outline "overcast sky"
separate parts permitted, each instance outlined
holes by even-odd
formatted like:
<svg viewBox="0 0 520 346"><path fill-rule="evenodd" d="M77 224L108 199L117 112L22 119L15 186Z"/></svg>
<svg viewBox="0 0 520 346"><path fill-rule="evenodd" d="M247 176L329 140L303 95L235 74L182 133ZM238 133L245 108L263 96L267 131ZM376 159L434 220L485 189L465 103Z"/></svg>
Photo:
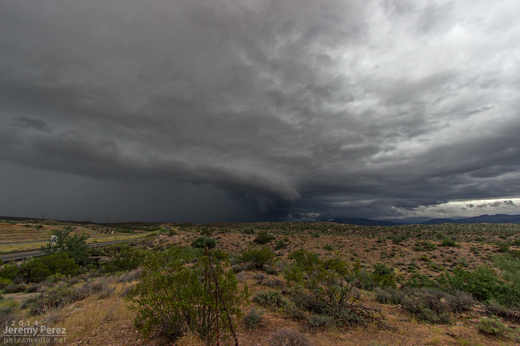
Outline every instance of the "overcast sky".
<svg viewBox="0 0 520 346"><path fill-rule="evenodd" d="M336 217L390 218L422 216L441 217L503 213L520 214L520 1L312 0L118 0L62 1L2 0L0 8L0 215L78 219L101 221L230 221L330 219Z"/></svg>

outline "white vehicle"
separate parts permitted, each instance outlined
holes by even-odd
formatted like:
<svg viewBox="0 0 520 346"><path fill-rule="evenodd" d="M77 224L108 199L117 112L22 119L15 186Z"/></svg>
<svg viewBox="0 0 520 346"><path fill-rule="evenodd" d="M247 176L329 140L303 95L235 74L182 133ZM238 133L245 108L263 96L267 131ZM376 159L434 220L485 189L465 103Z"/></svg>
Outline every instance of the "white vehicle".
<svg viewBox="0 0 520 346"><path fill-rule="evenodd" d="M50 244L52 245L56 245L58 241L58 237L56 235L52 235L50 240Z"/></svg>

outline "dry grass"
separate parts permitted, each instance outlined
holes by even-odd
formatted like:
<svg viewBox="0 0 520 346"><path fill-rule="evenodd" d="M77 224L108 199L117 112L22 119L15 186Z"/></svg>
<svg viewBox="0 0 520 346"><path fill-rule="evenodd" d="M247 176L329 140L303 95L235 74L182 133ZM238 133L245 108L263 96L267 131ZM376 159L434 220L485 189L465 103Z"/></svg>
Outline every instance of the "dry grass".
<svg viewBox="0 0 520 346"><path fill-rule="evenodd" d="M0 253L6 253L19 251L38 250L48 242L52 234L52 230L61 229L69 225L46 225L35 223L0 223L0 239L2 239L0 246ZM80 226L75 226L72 233L87 233L90 237L86 243L98 243L119 240L131 240L140 238L152 232L131 234L115 232L114 234L107 235L91 228ZM30 242L28 243L20 243L21 242Z"/></svg>

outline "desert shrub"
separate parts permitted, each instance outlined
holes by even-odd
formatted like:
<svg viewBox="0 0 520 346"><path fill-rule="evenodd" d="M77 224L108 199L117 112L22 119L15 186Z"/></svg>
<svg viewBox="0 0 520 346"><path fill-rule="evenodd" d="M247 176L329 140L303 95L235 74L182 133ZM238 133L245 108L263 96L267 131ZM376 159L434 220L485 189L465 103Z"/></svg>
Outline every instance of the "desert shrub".
<svg viewBox="0 0 520 346"><path fill-rule="evenodd" d="M40 288L41 286L38 284L31 284L27 286L25 290L26 293L33 293L37 292Z"/></svg>
<svg viewBox="0 0 520 346"><path fill-rule="evenodd" d="M350 284L359 289L368 290L370 291L374 289L377 285L372 274L364 270L360 270L354 272L346 277L348 280Z"/></svg>
<svg viewBox="0 0 520 346"><path fill-rule="evenodd" d="M436 245L428 241L420 241L422 242L417 242L414 248L414 250L419 251L432 251L436 249Z"/></svg>
<svg viewBox="0 0 520 346"><path fill-rule="evenodd" d="M169 237L170 236L174 236L179 234L178 233L176 230L172 229L171 228L168 232Z"/></svg>
<svg viewBox="0 0 520 346"><path fill-rule="evenodd" d="M191 246L195 248L203 248L207 247L209 249L216 247L217 243L217 241L213 238L205 236L199 236L192 242Z"/></svg>
<svg viewBox="0 0 520 346"><path fill-rule="evenodd" d="M186 246L181 248L175 246L171 248L170 252L171 252L175 253L174 257L177 258L178 255L185 263L197 261L199 259L203 257L205 257L205 249L203 248L194 248L190 246ZM180 249L180 253L178 253L179 251Z"/></svg>
<svg viewBox="0 0 520 346"><path fill-rule="evenodd" d="M264 270L267 274L274 275L278 275L278 273L276 269L271 266L266 266L265 268L264 266Z"/></svg>
<svg viewBox="0 0 520 346"><path fill-rule="evenodd" d="M350 270L347 262L339 258L335 257L336 258L331 258L324 261L323 263L323 267L328 270L332 270L339 274L343 276L347 275L351 272Z"/></svg>
<svg viewBox="0 0 520 346"><path fill-rule="evenodd" d="M333 326L335 324L335 320L334 317L327 315L317 314L313 314L307 318L307 322L309 326L314 328L325 327Z"/></svg>
<svg viewBox="0 0 520 346"><path fill-rule="evenodd" d="M269 346L312 346L312 344L306 335L299 332L293 329L282 329L278 331L271 334L268 342Z"/></svg>
<svg viewBox="0 0 520 346"><path fill-rule="evenodd" d="M520 290L513 285L504 282L498 278L493 270L486 266L482 266L473 271L466 271L460 268L455 270L452 275L446 274L444 284L450 289L458 290L471 293L475 299L484 302L489 301L493 299L505 306L520 306Z"/></svg>
<svg viewBox="0 0 520 346"><path fill-rule="evenodd" d="M140 268L130 271L123 274L118 278L117 282L122 283L120 282L125 282L127 283L139 280L140 277L142 272Z"/></svg>
<svg viewBox="0 0 520 346"><path fill-rule="evenodd" d="M415 313L416 318L419 320L433 324L448 324L452 323L452 319L450 315L450 314L443 312L436 312L430 309L419 306L419 310Z"/></svg>
<svg viewBox="0 0 520 346"><path fill-rule="evenodd" d="M302 284L305 276L303 270L300 266L295 263L291 263L291 264L285 266L284 271L283 270L285 280L290 284L293 283L300 285Z"/></svg>
<svg viewBox="0 0 520 346"><path fill-rule="evenodd" d="M502 277L506 280L510 282L515 286L520 287L520 259L514 257L510 255L502 255L494 257L493 262L497 268L503 271Z"/></svg>
<svg viewBox="0 0 520 346"><path fill-rule="evenodd" d="M74 275L79 272L79 268L75 261L65 253L61 252L28 260L23 263L20 269L20 275L29 282L40 282L44 280L49 276L58 274L61 275Z"/></svg>
<svg viewBox="0 0 520 346"><path fill-rule="evenodd" d="M243 234L255 234L255 230L254 227L247 227L243 229Z"/></svg>
<svg viewBox="0 0 520 346"><path fill-rule="evenodd" d="M293 252L289 254L288 259L292 260L301 268L306 271L312 270L316 266L322 263L318 255L310 252L302 248Z"/></svg>
<svg viewBox="0 0 520 346"><path fill-rule="evenodd" d="M470 310L476 303L475 299L473 297L470 293L459 291L457 290L445 298L447 306L449 306L449 310L459 313Z"/></svg>
<svg viewBox="0 0 520 346"><path fill-rule="evenodd" d="M103 264L103 270L110 273L121 271L133 270L139 267L143 261L146 256L146 252L144 250L126 245L120 245L107 250L106 251L110 258L108 261Z"/></svg>
<svg viewBox="0 0 520 346"><path fill-rule="evenodd" d="M202 229L200 233L202 236L211 237L213 235L214 231L208 228L203 228L205 229Z"/></svg>
<svg viewBox="0 0 520 346"><path fill-rule="evenodd" d="M220 261L226 262L229 261L229 255L225 250L221 249L214 249L210 252L210 256L214 259Z"/></svg>
<svg viewBox="0 0 520 346"><path fill-rule="evenodd" d="M275 248L275 250L279 250L287 248L287 243L285 242L286 241L280 240L276 243Z"/></svg>
<svg viewBox="0 0 520 346"><path fill-rule="evenodd" d="M86 291L81 289L76 289L69 287L60 286L50 289L48 289L36 297L30 298L22 304L22 308L29 308L30 314L34 315L39 314L44 314L49 311L69 304L75 301L84 299L89 296Z"/></svg>
<svg viewBox="0 0 520 346"><path fill-rule="evenodd" d="M284 285L283 281L278 278L274 277L274 278L266 276L267 275L260 275L262 276L258 278L258 284L259 284L271 287L283 287Z"/></svg>
<svg viewBox="0 0 520 346"><path fill-rule="evenodd" d="M396 236L391 236L390 238L393 242L394 244L398 245L407 240L408 240L408 236L404 235L394 235Z"/></svg>
<svg viewBox="0 0 520 346"><path fill-rule="evenodd" d="M330 244L326 244L324 247L324 249L328 251L332 251L334 250L334 246Z"/></svg>
<svg viewBox="0 0 520 346"><path fill-rule="evenodd" d="M444 237L440 246L449 247L459 247L461 246L457 244L455 239L448 237Z"/></svg>
<svg viewBox="0 0 520 346"><path fill-rule="evenodd" d="M17 276L20 270L16 263L13 262L5 264L1 272L0 273L0 277L7 279L12 280Z"/></svg>
<svg viewBox="0 0 520 346"><path fill-rule="evenodd" d="M87 297L93 294L97 294L101 298L105 298L111 296L115 290L115 288L110 286L105 280L100 280L98 281L90 281L83 284L77 291L79 295Z"/></svg>
<svg viewBox="0 0 520 346"><path fill-rule="evenodd" d="M305 285L309 289L311 294L318 303L326 307L321 313L335 318L337 324L349 325L356 324L363 324L368 321L376 321L382 315L378 315L375 311L360 304L359 299L360 295L358 290L352 285L344 281L342 277L333 271L317 268L310 276Z"/></svg>
<svg viewBox="0 0 520 346"><path fill-rule="evenodd" d="M205 343L196 335L188 331L188 332L178 339L175 343L176 346L206 346L206 343Z"/></svg>
<svg viewBox="0 0 520 346"><path fill-rule="evenodd" d="M496 302L495 301L491 301L487 306L486 304L486 313L493 316L505 318L516 322L520 322L520 317L517 310L513 309L506 308L500 305Z"/></svg>
<svg viewBox="0 0 520 346"><path fill-rule="evenodd" d="M405 303L407 298L405 294L399 290L392 288L388 288L384 289L376 288L375 290L376 296L376 300L381 303L386 304L391 304L396 305Z"/></svg>
<svg viewBox="0 0 520 346"><path fill-rule="evenodd" d="M511 329L505 325L502 321L497 318L481 318L476 326L478 331L485 334L506 337L510 337L511 333Z"/></svg>
<svg viewBox="0 0 520 346"><path fill-rule="evenodd" d="M268 291L262 291L256 292L253 296L253 301L261 305L269 308L276 311L276 310L289 311L293 305L291 301L286 298L282 295L281 291L275 290Z"/></svg>
<svg viewBox="0 0 520 346"><path fill-rule="evenodd" d="M264 247L262 248L256 248L245 251L240 255L239 260L242 263L250 263L254 267L258 269L263 269L265 265L271 264L275 256L271 249L268 247Z"/></svg>
<svg viewBox="0 0 520 346"><path fill-rule="evenodd" d="M246 326L247 328L252 329L257 328L261 323L263 319L263 311L259 310L257 310L254 306L243 318L243 322Z"/></svg>
<svg viewBox="0 0 520 346"><path fill-rule="evenodd" d="M376 289L376 300L381 303L390 304L401 305L409 312L415 315L417 319L430 323L441 324L446 324L451 323L451 313L456 312L458 313L470 310L475 305L475 301L470 294L463 292L457 291L452 294L436 289L410 289L398 290L390 288Z"/></svg>
<svg viewBox="0 0 520 346"><path fill-rule="evenodd" d="M257 235L257 237L252 241L255 243L260 245L264 245L272 241L275 237L267 232L268 231L260 231Z"/></svg>
<svg viewBox="0 0 520 346"><path fill-rule="evenodd" d="M436 281L423 274L418 274L414 273L403 285L403 287L414 288L432 288L439 287L439 283Z"/></svg>
<svg viewBox="0 0 520 346"><path fill-rule="evenodd" d="M16 284L12 283L4 287L3 290L2 290L4 294L8 294L15 293L23 292L26 290L26 286L22 284Z"/></svg>
<svg viewBox="0 0 520 346"><path fill-rule="evenodd" d="M15 313L17 306L16 302L12 301L8 301L7 304L3 304L0 308L0 323L3 327L7 322L15 320L20 320L19 316L15 316Z"/></svg>
<svg viewBox="0 0 520 346"><path fill-rule="evenodd" d="M241 306L245 304L249 296L247 289L240 291L238 287L238 283L233 272L224 270L218 263L209 263L208 258L202 258L190 266L185 266L179 255L181 251L177 249L167 253L157 254L145 261L141 282L136 285L135 290L136 295L132 301L131 309L136 310L135 326L146 337L157 331L170 339L177 339L189 330L195 333L203 340L208 343L213 343L217 332L217 327L222 338L230 335L236 326L236 320L242 317Z"/></svg>
<svg viewBox="0 0 520 346"><path fill-rule="evenodd" d="M66 253L57 253L55 254L41 257L41 261L47 266L52 274L70 275L74 275L79 272L79 268L74 259Z"/></svg>
<svg viewBox="0 0 520 346"><path fill-rule="evenodd" d="M308 294L302 293L296 293L290 298L297 308L302 310L309 311L315 314L320 314L327 310L327 304L321 300L316 299L314 296Z"/></svg>
<svg viewBox="0 0 520 346"><path fill-rule="evenodd" d="M387 266L387 265L380 263L374 264L374 270L372 274L372 278L376 285L380 287L391 287L396 288L396 283L395 274L393 268Z"/></svg>
<svg viewBox="0 0 520 346"><path fill-rule="evenodd" d="M248 269L250 267L246 264L234 264L233 266L232 264L231 270L235 273L239 273L243 271Z"/></svg>
<svg viewBox="0 0 520 346"><path fill-rule="evenodd" d="M62 230L53 230L52 233L56 238L56 243L48 242L46 246L42 247L42 249L48 256L56 253L63 252L72 258L76 263L81 265L89 262L89 258L88 249L86 241L89 237L87 234L77 234L71 235L71 230L67 228Z"/></svg>
<svg viewBox="0 0 520 346"><path fill-rule="evenodd" d="M46 279L51 273L48 267L44 265L40 258L34 258L23 263L21 269L21 275L30 282L40 282Z"/></svg>

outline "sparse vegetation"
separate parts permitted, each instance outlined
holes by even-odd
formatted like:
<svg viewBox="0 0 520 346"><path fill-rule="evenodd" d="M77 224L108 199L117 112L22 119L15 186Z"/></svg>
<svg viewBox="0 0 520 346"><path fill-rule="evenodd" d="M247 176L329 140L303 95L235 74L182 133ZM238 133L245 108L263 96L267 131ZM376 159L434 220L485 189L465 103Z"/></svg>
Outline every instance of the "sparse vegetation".
<svg viewBox="0 0 520 346"><path fill-rule="evenodd" d="M417 328L433 343L442 344L456 322L465 337L457 340L458 345L469 339L482 344L517 342L520 323L520 268L516 247L520 242L520 225L407 225L392 227L342 225L327 222L307 223L270 223L185 225L149 224L134 230L128 225L117 229L129 233L152 231L148 238L87 250L85 259L79 263L61 247L55 246L52 254L17 263L0 263L0 318L39 319L50 325L67 324L74 339L102 345L110 334L101 328L109 327L129 337L125 344L166 339L157 343L167 343L176 338L178 343L215 343L218 329L220 339L233 340L233 330L241 345L246 340L266 345L282 324L294 326L293 332L280 332L286 336L293 333L321 343L340 344L345 340L361 344L366 341L366 327L381 340L379 344L417 343L412 331ZM89 231L85 228L68 224L62 228L58 221L40 228L20 223L21 232L51 232L55 229L67 229L69 236ZM208 237L219 246L204 252ZM257 247L254 239L271 239ZM230 322L224 308L229 297ZM215 298L220 292L230 292L226 297ZM310 331L307 337L295 330ZM250 287L256 293L248 300ZM4 226L15 227L14 222Z"/></svg>

